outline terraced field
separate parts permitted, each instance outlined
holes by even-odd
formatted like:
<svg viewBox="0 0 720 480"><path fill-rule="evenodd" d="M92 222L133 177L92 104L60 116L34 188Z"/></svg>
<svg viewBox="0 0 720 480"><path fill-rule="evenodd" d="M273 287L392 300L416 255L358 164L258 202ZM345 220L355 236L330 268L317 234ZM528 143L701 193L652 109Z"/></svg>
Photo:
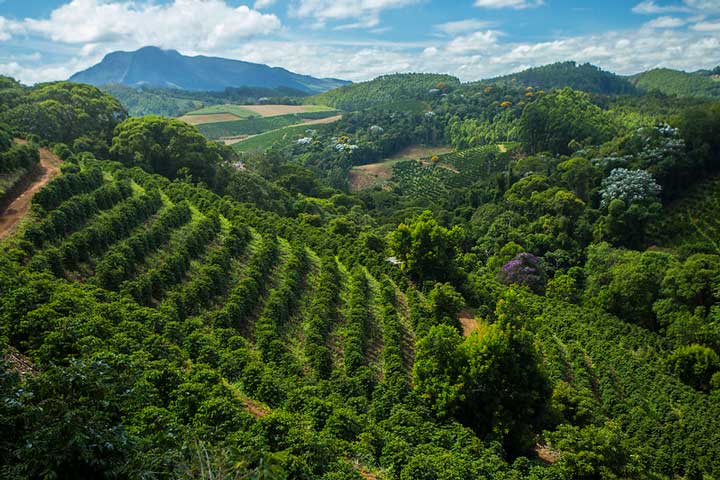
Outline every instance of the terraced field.
<svg viewBox="0 0 720 480"><path fill-rule="evenodd" d="M62 175L36 197L30 219L23 224L17 236L34 247L26 261L32 270L49 272L55 276L94 285L178 321L195 318L212 328L229 329L245 339L257 356L267 361L290 357L308 379L329 378L337 367L352 373L367 366L378 380L410 382L415 340L404 295L388 278L375 278L363 267L348 268L333 257L321 257L304 245L259 232L259 227L229 213L219 197L210 197L196 188L105 162L88 160L77 173ZM243 404L262 407L262 403L245 394Z"/></svg>

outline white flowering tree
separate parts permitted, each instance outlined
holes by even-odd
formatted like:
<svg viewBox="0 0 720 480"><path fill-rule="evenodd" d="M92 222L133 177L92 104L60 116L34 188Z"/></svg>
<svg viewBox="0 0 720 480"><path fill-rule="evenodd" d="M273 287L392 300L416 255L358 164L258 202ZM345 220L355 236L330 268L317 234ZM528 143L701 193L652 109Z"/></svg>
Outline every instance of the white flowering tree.
<svg viewBox="0 0 720 480"><path fill-rule="evenodd" d="M661 216L662 207L658 197L661 189L650 173L644 170L630 170L623 168L615 168L602 183L601 196L601 205L607 209L607 214L599 219L595 227L595 233L599 240L605 240L619 246L637 249L644 248L657 234L656 226Z"/></svg>
<svg viewBox="0 0 720 480"><path fill-rule="evenodd" d="M661 191L661 187L655 181L652 175L648 172L644 170L630 170L623 168L617 168L612 170L610 174L602 183L601 198L601 206L606 207L614 200L620 199L627 205L637 202L641 202L647 199L656 200Z"/></svg>

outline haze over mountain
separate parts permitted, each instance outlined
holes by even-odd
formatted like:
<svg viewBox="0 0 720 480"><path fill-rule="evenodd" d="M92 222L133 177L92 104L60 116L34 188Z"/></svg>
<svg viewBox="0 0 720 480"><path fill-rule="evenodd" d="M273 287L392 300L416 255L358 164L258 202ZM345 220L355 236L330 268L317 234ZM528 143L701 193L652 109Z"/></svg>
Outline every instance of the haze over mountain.
<svg viewBox="0 0 720 480"><path fill-rule="evenodd" d="M101 62L70 77L71 81L86 83L98 86L115 83L136 87L144 85L192 90L216 91L231 87L247 86L276 88L287 87L310 93L318 93L350 83L342 80L329 78L320 78L294 73L282 68L247 62L216 57L200 56L185 56L174 50L164 50L157 47L147 46L132 52L116 51L105 56Z"/></svg>

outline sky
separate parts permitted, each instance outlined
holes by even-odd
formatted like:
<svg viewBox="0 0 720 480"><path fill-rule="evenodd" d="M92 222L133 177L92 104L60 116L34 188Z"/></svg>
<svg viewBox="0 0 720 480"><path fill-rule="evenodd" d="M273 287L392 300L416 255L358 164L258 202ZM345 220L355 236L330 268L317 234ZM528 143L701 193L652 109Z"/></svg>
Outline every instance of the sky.
<svg viewBox="0 0 720 480"><path fill-rule="evenodd" d="M661 66L690 71L720 65L720 0L282 0L0 0L0 74L11 75L26 84L63 79L100 61L106 53L118 50L130 51L148 45L177 50L186 55L211 55L279 66L303 74L360 81L395 72L428 72L451 73L465 82L515 72L533 66L568 60L589 62L619 74L631 74Z"/></svg>

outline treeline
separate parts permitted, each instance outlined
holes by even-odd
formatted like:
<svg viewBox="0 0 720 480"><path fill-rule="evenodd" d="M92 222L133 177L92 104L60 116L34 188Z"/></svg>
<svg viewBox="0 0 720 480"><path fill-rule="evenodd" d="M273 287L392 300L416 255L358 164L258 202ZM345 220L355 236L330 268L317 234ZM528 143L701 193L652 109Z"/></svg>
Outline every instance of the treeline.
<svg viewBox="0 0 720 480"><path fill-rule="evenodd" d="M405 100L429 100L448 92L460 84L458 79L450 75L434 74L408 73L410 74L395 74L381 76L373 80L344 86L307 98L306 101L321 105L328 105L346 111L354 111Z"/></svg>
<svg viewBox="0 0 720 480"><path fill-rule="evenodd" d="M136 88L129 87L119 84L109 84L100 88L119 100L132 116L159 115L170 117L177 117L194 110L211 105L228 103L241 104L257 104L262 98L265 103L282 104L300 104L302 98L309 94L287 87L279 87L275 89L259 87L229 87L222 91L197 92L185 90L144 87Z"/></svg>

